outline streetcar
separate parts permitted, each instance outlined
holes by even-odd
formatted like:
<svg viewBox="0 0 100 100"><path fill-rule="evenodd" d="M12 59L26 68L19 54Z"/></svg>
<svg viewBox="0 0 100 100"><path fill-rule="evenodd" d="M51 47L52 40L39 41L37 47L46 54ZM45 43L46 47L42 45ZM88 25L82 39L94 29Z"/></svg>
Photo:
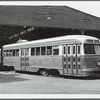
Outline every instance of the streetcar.
<svg viewBox="0 0 100 100"><path fill-rule="evenodd" d="M63 36L45 39L30 41L18 41L17 43L5 45L2 48L2 62L3 66L12 67L17 71L36 72L44 76L49 76L58 74L64 76L80 76L84 77L95 76L99 76L100 74L100 40L97 38L91 36L83 35L66 35L68 36Z"/></svg>

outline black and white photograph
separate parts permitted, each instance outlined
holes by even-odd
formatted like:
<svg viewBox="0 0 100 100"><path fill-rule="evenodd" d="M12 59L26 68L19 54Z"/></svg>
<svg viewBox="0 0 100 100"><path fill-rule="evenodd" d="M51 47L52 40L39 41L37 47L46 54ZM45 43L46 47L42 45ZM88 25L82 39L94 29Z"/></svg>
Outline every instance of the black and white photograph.
<svg viewBox="0 0 100 100"><path fill-rule="evenodd" d="M100 91L100 1L62 1L58 2L58 1L54 2L48 1L38 2L32 1L34 2L0 2L0 95L4 95L3 96L11 94L18 95L23 94L24 99L27 94L42 98L39 95L43 94L44 97L48 97L48 95L52 95L49 97L62 97L63 94L66 98L79 97L83 97L88 94L90 98L96 95L99 97Z"/></svg>

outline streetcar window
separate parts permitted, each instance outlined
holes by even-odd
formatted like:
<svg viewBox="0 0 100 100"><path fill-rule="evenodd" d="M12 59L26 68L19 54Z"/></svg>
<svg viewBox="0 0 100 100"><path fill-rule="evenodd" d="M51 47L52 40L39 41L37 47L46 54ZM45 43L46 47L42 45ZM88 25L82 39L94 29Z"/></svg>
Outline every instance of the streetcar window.
<svg viewBox="0 0 100 100"><path fill-rule="evenodd" d="M6 55L6 51L4 49L4 58Z"/></svg>
<svg viewBox="0 0 100 100"><path fill-rule="evenodd" d="M7 49L6 54L6 56L9 56L9 51Z"/></svg>
<svg viewBox="0 0 100 100"><path fill-rule="evenodd" d="M5 50L5 56L7 56L7 50Z"/></svg>
<svg viewBox="0 0 100 100"><path fill-rule="evenodd" d="M25 55L28 56L29 54L29 49L25 49Z"/></svg>
<svg viewBox="0 0 100 100"><path fill-rule="evenodd" d="M21 49L21 57L23 53L23 52Z"/></svg>
<svg viewBox="0 0 100 100"><path fill-rule="evenodd" d="M80 54L80 46L78 46L78 54Z"/></svg>
<svg viewBox="0 0 100 100"><path fill-rule="evenodd" d="M16 56L19 56L19 49L17 49L16 52Z"/></svg>
<svg viewBox="0 0 100 100"><path fill-rule="evenodd" d="M94 40L95 43L99 43L99 40Z"/></svg>
<svg viewBox="0 0 100 100"><path fill-rule="evenodd" d="M48 46L47 49L47 55L52 55L52 46Z"/></svg>
<svg viewBox="0 0 100 100"><path fill-rule="evenodd" d="M66 51L66 47L64 45L64 55Z"/></svg>
<svg viewBox="0 0 100 100"><path fill-rule="evenodd" d="M73 54L75 54L75 46L73 46Z"/></svg>
<svg viewBox="0 0 100 100"><path fill-rule="evenodd" d="M15 56L15 50L13 50L13 56Z"/></svg>
<svg viewBox="0 0 100 100"><path fill-rule="evenodd" d="M64 61L66 61L66 58L64 58Z"/></svg>
<svg viewBox="0 0 100 100"><path fill-rule="evenodd" d="M22 49L21 52L21 56L24 56L24 49Z"/></svg>
<svg viewBox="0 0 100 100"><path fill-rule="evenodd" d="M68 56L68 60L70 63L70 58Z"/></svg>
<svg viewBox="0 0 100 100"><path fill-rule="evenodd" d="M31 55L35 55L35 48L31 48Z"/></svg>
<svg viewBox="0 0 100 100"><path fill-rule="evenodd" d="M85 54L95 54L94 47L94 45L90 44L84 44L84 50Z"/></svg>
<svg viewBox="0 0 100 100"><path fill-rule="evenodd" d="M100 45L94 45L95 53L95 54L100 55Z"/></svg>
<svg viewBox="0 0 100 100"><path fill-rule="evenodd" d="M46 53L46 47L41 47L41 55L45 55Z"/></svg>
<svg viewBox="0 0 100 100"><path fill-rule="evenodd" d="M9 56L12 56L13 54L12 50L9 51Z"/></svg>
<svg viewBox="0 0 100 100"><path fill-rule="evenodd" d="M70 65L68 65L68 68L70 68Z"/></svg>
<svg viewBox="0 0 100 100"><path fill-rule="evenodd" d="M68 54L70 54L70 46L68 46Z"/></svg>
<svg viewBox="0 0 100 100"><path fill-rule="evenodd" d="M36 55L40 55L40 47L37 47L36 50Z"/></svg>
<svg viewBox="0 0 100 100"><path fill-rule="evenodd" d="M95 54L100 55L100 45L94 44L84 44L84 53L87 54Z"/></svg>
<svg viewBox="0 0 100 100"><path fill-rule="evenodd" d="M73 62L75 62L75 58L73 58Z"/></svg>
<svg viewBox="0 0 100 100"><path fill-rule="evenodd" d="M81 67L82 66L78 65L78 68L81 69Z"/></svg>
<svg viewBox="0 0 100 100"><path fill-rule="evenodd" d="M59 46L53 46L53 55L58 55L59 53Z"/></svg>
<svg viewBox="0 0 100 100"><path fill-rule="evenodd" d="M80 62L80 58L78 58L78 62Z"/></svg>

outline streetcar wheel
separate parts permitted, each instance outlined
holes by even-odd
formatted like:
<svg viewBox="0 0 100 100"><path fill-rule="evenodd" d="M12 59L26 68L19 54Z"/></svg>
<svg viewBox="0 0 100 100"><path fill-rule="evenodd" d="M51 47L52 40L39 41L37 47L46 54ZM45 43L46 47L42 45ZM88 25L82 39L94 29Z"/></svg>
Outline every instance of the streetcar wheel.
<svg viewBox="0 0 100 100"><path fill-rule="evenodd" d="M12 72L16 72L16 69L12 66L10 66L10 71Z"/></svg>
<svg viewBox="0 0 100 100"><path fill-rule="evenodd" d="M40 75L45 76L49 76L48 71L46 70L41 70L40 73Z"/></svg>
<svg viewBox="0 0 100 100"><path fill-rule="evenodd" d="M16 69L14 68L13 72L16 73Z"/></svg>

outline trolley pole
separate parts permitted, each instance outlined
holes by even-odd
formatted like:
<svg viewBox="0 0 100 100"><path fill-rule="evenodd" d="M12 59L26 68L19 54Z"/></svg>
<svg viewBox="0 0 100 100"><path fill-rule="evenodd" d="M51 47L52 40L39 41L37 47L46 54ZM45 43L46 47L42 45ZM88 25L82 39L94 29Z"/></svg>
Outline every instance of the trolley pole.
<svg viewBox="0 0 100 100"><path fill-rule="evenodd" d="M84 29L79 30L81 31L81 35L84 35L86 30Z"/></svg>

